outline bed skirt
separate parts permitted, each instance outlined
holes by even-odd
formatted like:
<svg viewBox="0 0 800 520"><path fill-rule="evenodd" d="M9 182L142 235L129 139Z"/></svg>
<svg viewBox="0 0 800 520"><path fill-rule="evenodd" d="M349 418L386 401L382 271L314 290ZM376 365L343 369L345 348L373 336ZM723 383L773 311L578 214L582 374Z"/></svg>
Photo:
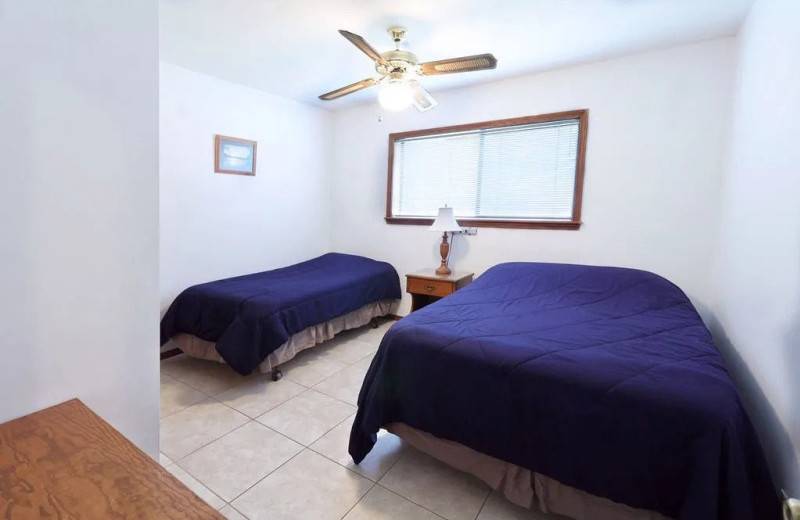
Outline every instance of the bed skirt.
<svg viewBox="0 0 800 520"><path fill-rule="evenodd" d="M527 509L539 509L544 512L560 514L576 520L670 520L659 513L637 509L596 496L560 483L553 479L476 451L461 444L436 437L402 423L393 423L385 426L386 430L396 435L415 448L457 469L475 476L503 495L512 502Z"/></svg>
<svg viewBox="0 0 800 520"><path fill-rule="evenodd" d="M315 346L332 338L341 331L360 327L369 323L373 318L385 316L391 312L393 307L399 300L387 299L368 304L356 310L322 323L307 328L291 336L289 340L274 351L259 365L258 370L263 373L269 373L276 367L292 359L301 351ZM190 334L179 333L170 338L181 351L190 356L202 359L225 363L218 353L214 342L206 341Z"/></svg>

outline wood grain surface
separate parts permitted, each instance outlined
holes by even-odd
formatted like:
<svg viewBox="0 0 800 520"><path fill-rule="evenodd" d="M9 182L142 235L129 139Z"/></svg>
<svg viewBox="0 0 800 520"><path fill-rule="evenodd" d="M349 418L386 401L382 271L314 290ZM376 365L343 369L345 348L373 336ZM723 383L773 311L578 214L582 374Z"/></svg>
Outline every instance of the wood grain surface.
<svg viewBox="0 0 800 520"><path fill-rule="evenodd" d="M0 519L5 520L101 520L133 519L150 520L208 519L224 520L223 516L200 499L179 481L79 401L74 399L64 403L0 425Z"/></svg>

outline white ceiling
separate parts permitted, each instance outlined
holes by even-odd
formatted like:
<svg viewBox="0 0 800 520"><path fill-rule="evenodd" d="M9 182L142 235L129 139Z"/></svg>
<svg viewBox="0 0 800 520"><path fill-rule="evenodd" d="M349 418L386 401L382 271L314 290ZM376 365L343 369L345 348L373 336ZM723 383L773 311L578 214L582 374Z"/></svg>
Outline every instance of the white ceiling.
<svg viewBox="0 0 800 520"><path fill-rule="evenodd" d="M406 47L424 61L489 52L499 58L497 70L423 78L423 84L432 92L439 90L673 45L699 41L736 34L753 0L318 0L161 0L161 57L165 61L282 96L335 109L376 98L374 88L333 101L319 102L317 95L376 74L370 60L336 31L343 28L364 36L380 53L394 47L385 29L398 24L408 28Z"/></svg>

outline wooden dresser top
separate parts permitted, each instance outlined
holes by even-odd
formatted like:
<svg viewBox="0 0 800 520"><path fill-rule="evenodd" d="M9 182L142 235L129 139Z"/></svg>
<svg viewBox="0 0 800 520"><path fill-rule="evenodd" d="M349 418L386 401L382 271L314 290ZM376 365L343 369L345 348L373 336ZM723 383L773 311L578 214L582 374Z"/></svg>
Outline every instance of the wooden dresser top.
<svg viewBox="0 0 800 520"><path fill-rule="evenodd" d="M0 425L0 520L75 519L121 520L125 519L154 520L184 520L195 519L224 520L223 516L200 499L173 476L104 421L76 398L64 403Z"/></svg>

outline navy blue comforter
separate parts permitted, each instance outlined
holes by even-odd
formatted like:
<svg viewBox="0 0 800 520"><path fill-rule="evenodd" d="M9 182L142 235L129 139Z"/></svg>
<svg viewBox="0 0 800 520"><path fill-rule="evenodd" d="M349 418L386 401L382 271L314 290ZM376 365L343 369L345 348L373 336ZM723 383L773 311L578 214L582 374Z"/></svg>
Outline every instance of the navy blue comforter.
<svg viewBox="0 0 800 520"><path fill-rule="evenodd" d="M373 447L377 430L388 423L399 422L545 475L567 485L638 508L653 510L679 520L766 520L779 518L778 501L756 436L712 338L684 292L668 281L651 273L628 269L554 264L510 263L493 267L466 288L401 320L388 331L365 379L350 440L350 454L359 463Z"/></svg>
<svg viewBox="0 0 800 520"><path fill-rule="evenodd" d="M401 295L397 272L390 264L363 257L336 253L330 253L320 257L284 268L196 285L185 290L174 301L161 321L161 345L165 344L176 333L186 333L216 343L216 348L222 358L239 373L246 375L254 369L272 352L288 340L290 336L304 329L350 312L370 303L384 299L398 299Z"/></svg>

